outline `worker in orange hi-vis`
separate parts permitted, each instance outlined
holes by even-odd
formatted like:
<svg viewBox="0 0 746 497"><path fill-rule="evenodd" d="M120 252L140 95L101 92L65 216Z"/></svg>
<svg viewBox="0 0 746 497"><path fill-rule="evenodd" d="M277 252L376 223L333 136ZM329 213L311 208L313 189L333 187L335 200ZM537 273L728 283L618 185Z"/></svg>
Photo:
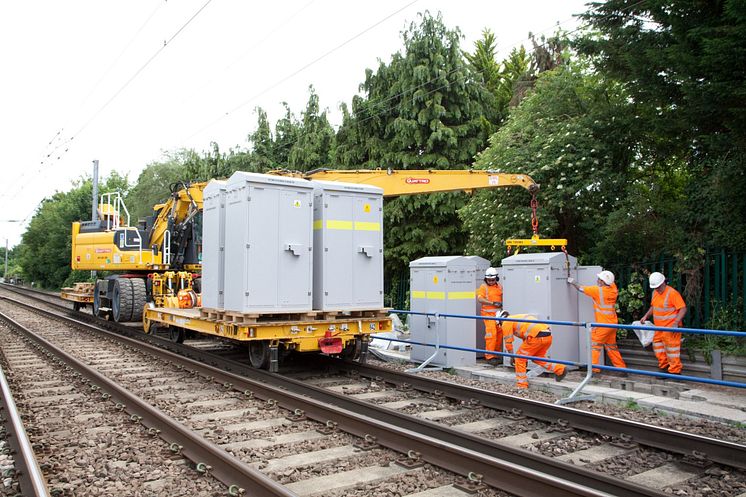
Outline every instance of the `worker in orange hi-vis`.
<svg viewBox="0 0 746 497"><path fill-rule="evenodd" d="M649 277L649 284L653 292L651 306L640 321L643 325L652 313L654 325L660 327L680 328L687 311L686 303L679 292L667 284L665 276L659 272L652 272ZM653 341L653 348L658 361L658 366L661 371L671 374L681 374L682 364L680 359L681 333L675 332L655 331Z"/></svg>
<svg viewBox="0 0 746 497"><path fill-rule="evenodd" d="M477 299L481 306L481 316L496 317L496 313L502 310L503 301L503 289L499 281L497 269L490 267L485 272L484 282L478 290ZM493 351L502 352L503 331L500 325L497 321L491 320L484 320L485 326L485 349L489 351ZM485 359L492 365L496 365L499 363L497 356L490 354L485 354Z"/></svg>
<svg viewBox="0 0 746 497"><path fill-rule="evenodd" d="M513 353L513 343L515 334L523 341L517 352L518 355L538 357L545 357L552 343L551 329L548 324L538 323L502 321L502 327L506 345L506 349L509 353ZM527 366L527 359L519 357L515 359L516 387L520 389L528 389ZM555 381L561 381L566 375L567 371L564 365L547 362L533 359L533 362L555 374ZM537 316L526 314L511 315L503 310L497 317L504 318L510 317L527 320L536 320Z"/></svg>
<svg viewBox="0 0 746 497"><path fill-rule="evenodd" d="M613 273L605 270L597 274L597 286L581 286L572 278L568 278L567 282L579 291L592 299L594 306L594 320L599 323L619 324L616 312L616 303L618 295L618 291ZM613 366L619 368L627 368L619 352L616 340L616 328L610 328L594 327L591 334L592 348L592 364L600 364L601 349L605 349ZM599 368L592 371L598 373Z"/></svg>

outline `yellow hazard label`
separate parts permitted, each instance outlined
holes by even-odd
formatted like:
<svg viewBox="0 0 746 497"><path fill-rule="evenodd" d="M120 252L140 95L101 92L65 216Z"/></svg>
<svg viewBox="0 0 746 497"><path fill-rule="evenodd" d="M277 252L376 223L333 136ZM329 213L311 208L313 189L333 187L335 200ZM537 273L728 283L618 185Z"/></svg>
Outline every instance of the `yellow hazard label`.
<svg viewBox="0 0 746 497"><path fill-rule="evenodd" d="M371 212L371 208L370 204L365 203L363 207L363 211L366 213L370 213Z"/></svg>
<svg viewBox="0 0 746 497"><path fill-rule="evenodd" d="M434 276L433 278L433 282L434 284L438 284L439 280L438 276Z"/></svg>
<svg viewBox="0 0 746 497"><path fill-rule="evenodd" d="M534 279L535 281L535 282L539 283L541 281L541 277L539 275L535 275Z"/></svg>
<svg viewBox="0 0 746 497"><path fill-rule="evenodd" d="M294 208L300 208L301 206L301 201L299 200L294 200L293 205Z"/></svg>

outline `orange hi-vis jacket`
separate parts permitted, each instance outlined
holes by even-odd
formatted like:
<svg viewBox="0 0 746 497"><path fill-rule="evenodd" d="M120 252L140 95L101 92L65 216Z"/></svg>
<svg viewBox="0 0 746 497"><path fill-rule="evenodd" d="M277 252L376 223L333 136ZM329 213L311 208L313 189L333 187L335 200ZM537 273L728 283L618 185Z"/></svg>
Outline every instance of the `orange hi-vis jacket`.
<svg viewBox="0 0 746 497"><path fill-rule="evenodd" d="M482 304L481 310L483 315L488 312L494 315L498 308L502 308L503 294L503 289L501 284L497 283L494 285L488 285L484 282L478 290L478 297L494 302L499 303L499 306L495 306L486 304Z"/></svg>
<svg viewBox="0 0 746 497"><path fill-rule="evenodd" d="M595 321L601 323L618 324L618 319L615 306L618 295L618 290L616 284L604 287L598 286L586 286L582 287L584 293L592 298L594 306L594 317Z"/></svg>
<svg viewBox="0 0 746 497"><path fill-rule="evenodd" d="M519 322L503 321L502 324L503 332L506 337L507 350L512 353L513 345L513 336L516 335L524 341L529 337L534 337L543 332L550 332L550 326L543 323L533 323ZM530 320L537 319L537 316L526 314L515 314L508 317L519 319L525 319Z"/></svg>
<svg viewBox="0 0 746 497"><path fill-rule="evenodd" d="M678 291L667 285L667 288L661 293L654 290L651 303L653 310L654 326L667 327L673 327L679 310L687 306Z"/></svg>

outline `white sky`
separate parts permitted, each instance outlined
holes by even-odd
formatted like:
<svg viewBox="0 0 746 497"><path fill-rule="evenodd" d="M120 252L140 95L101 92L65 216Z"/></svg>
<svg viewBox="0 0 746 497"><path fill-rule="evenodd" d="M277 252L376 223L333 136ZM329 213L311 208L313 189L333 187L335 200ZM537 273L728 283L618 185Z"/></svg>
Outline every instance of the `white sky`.
<svg viewBox="0 0 746 497"><path fill-rule="evenodd" d="M286 100L297 116L306 105L309 85L314 84L322 106L329 108L332 125L339 125L338 103L350 102L364 78L364 69L377 67L377 59L389 62L391 54L402 48L400 32L423 11L441 12L447 28L459 27L464 35L461 48L470 51L486 26L496 33L501 56L520 44L529 45L528 33L551 34L558 26L571 31L579 25L572 15L584 11L584 0L438 0L381 0L374 2L331 0L277 0L272 2L240 0L105 1L99 0L29 0L0 3L0 146L2 150L0 185L0 239L9 238L11 246L18 244L26 225L12 220L28 220L41 200L56 191L67 191L75 179L91 173L93 159L99 159L102 177L114 170L127 175L132 183L147 164L162 158L162 151L185 147L203 151L215 140L223 150L239 145L245 148L247 135L256 127L255 106L265 108L272 124L283 114L281 102Z"/></svg>

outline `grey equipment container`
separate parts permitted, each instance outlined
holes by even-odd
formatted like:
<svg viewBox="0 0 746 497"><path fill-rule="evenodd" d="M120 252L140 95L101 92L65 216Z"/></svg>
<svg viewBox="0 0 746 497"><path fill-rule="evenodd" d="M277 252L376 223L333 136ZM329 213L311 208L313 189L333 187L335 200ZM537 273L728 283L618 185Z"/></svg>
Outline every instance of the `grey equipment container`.
<svg viewBox="0 0 746 497"><path fill-rule="evenodd" d="M311 181L314 186L314 274L313 308L321 311L379 309L383 307L383 189L373 186L324 181Z"/></svg>
<svg viewBox="0 0 746 497"><path fill-rule="evenodd" d="M225 283L224 310L242 313L306 312L312 309L312 222L313 186L308 180L243 172L235 172L226 184Z"/></svg>
<svg viewBox="0 0 746 497"><path fill-rule="evenodd" d="M479 306L476 300L476 290L484 275L485 268L489 267L489 261L478 256L443 256L439 257L426 257L410 262L410 309L414 312L479 315ZM439 336L435 335L436 328L434 317L428 316L410 315L409 319L412 341L433 344L439 341L440 345L444 345L475 349L477 341L477 326L482 320L453 318L441 318L437 328ZM441 349L431 363L442 367L470 366L476 364L476 352L448 349ZM412 345L411 357L413 361L422 362L431 356L436 349L428 346Z"/></svg>
<svg viewBox="0 0 746 497"><path fill-rule="evenodd" d="M567 284L567 260L565 254L561 252L552 253L517 254L501 260L504 292L504 309L513 314L531 314L542 320L578 321L578 292L571 286ZM570 326L551 325L553 343L547 355L550 358L571 361L578 361L580 329ZM576 259L569 255L570 277L577 278ZM514 349L517 354L521 341L516 335L514 345Z"/></svg>
<svg viewBox="0 0 746 497"><path fill-rule="evenodd" d="M201 286L202 298L202 304L204 308L220 309L224 308L225 226L225 213L226 181L211 180L203 191L203 250Z"/></svg>

